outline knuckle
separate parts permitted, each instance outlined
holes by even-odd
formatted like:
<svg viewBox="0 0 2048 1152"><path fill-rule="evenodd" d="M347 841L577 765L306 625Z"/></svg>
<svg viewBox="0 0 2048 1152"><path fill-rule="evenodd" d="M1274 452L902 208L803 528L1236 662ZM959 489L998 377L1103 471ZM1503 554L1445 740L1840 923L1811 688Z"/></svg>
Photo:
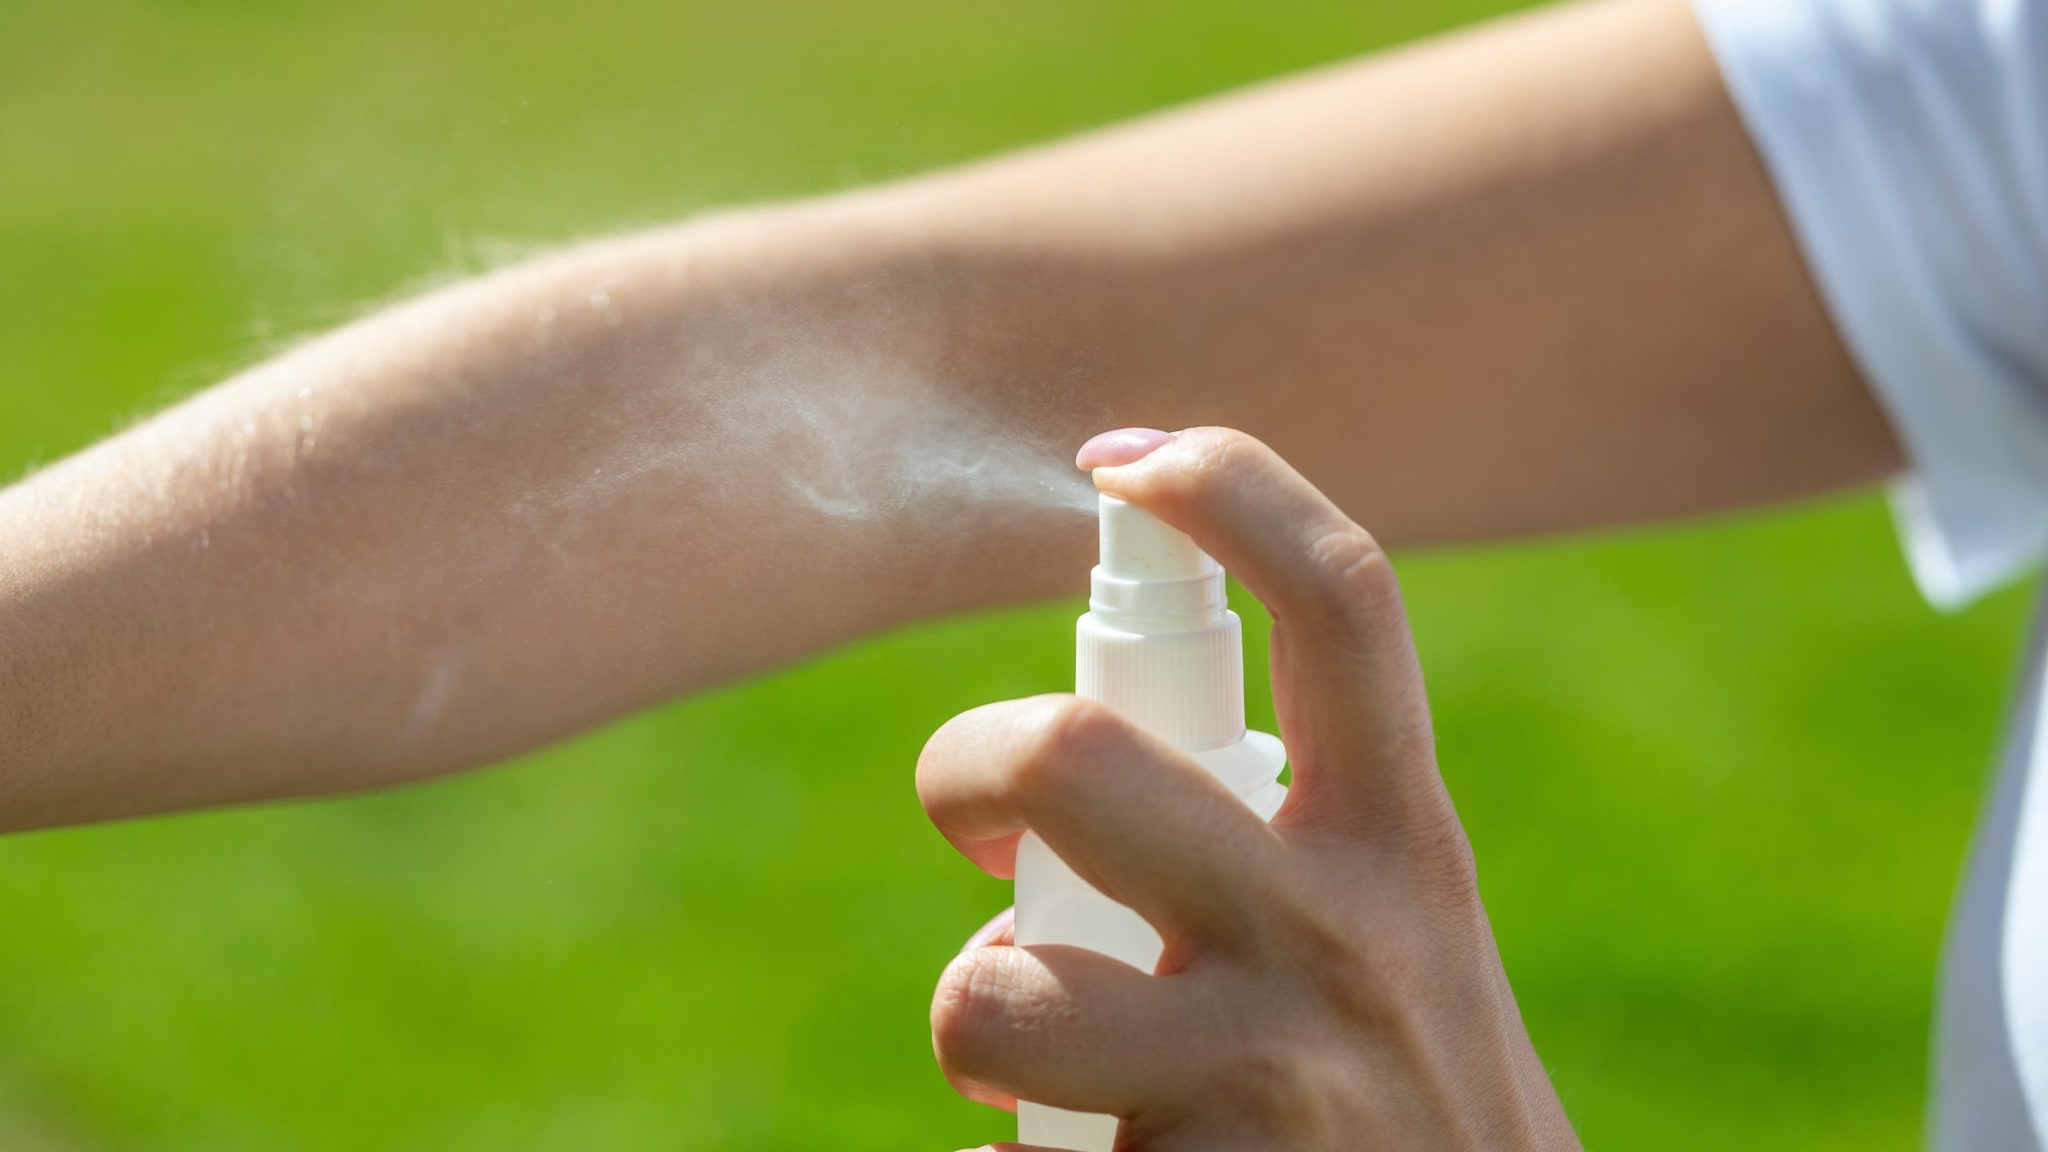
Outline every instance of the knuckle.
<svg viewBox="0 0 2048 1152"><path fill-rule="evenodd" d="M1014 784L1021 798L1032 799L1063 795L1073 787L1078 774L1100 760L1104 753L1125 737L1125 722L1106 706L1077 696L1047 698L1041 715L1036 717L1014 767Z"/></svg>
<svg viewBox="0 0 2048 1152"><path fill-rule="evenodd" d="M1454 814L1445 812L1416 829L1412 835L1411 858L1417 879L1426 894L1456 906L1476 901L1478 896L1477 863L1469 838Z"/></svg>
<svg viewBox="0 0 2048 1152"><path fill-rule="evenodd" d="M988 1054L1001 1045L1002 1024L1015 982L1008 974L1007 950L985 949L962 954L949 964L940 977L931 1010L933 1048L942 1068L950 1074L973 1075L985 1068Z"/></svg>
<svg viewBox="0 0 2048 1152"><path fill-rule="evenodd" d="M1171 510L1202 506L1212 500L1214 494L1242 482L1245 476L1278 461L1272 449L1254 437L1232 428L1200 427L1181 433L1177 443L1189 457L1189 466L1162 472L1154 482L1151 501L1171 514Z"/></svg>
<svg viewBox="0 0 2048 1152"><path fill-rule="evenodd" d="M1391 559L1373 536L1356 523L1346 521L1320 535L1309 547L1309 559L1328 598L1329 608L1344 616L1377 622L1393 622L1401 620L1401 596L1398 578Z"/></svg>

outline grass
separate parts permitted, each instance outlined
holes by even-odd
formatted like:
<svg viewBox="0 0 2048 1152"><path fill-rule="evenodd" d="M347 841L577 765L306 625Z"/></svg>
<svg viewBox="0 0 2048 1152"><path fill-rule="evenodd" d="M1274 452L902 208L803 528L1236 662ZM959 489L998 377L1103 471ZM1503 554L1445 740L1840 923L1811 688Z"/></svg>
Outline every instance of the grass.
<svg viewBox="0 0 2048 1152"><path fill-rule="evenodd" d="M960 939L1005 900L926 829L907 782L914 751L943 717L980 701L1066 686L1074 603L925 626L657 711L494 772L362 800L152 821L0 840L0 1146L34 1149L952 1148L1005 1135L1008 1120L953 1100L931 1066L923 1019L931 980ZM10 474L69 452L292 335L513 246L670 218L710 204L800 194L943 164L1485 16L1496 3L1123 2L617 3L132 4L31 0L0 7L0 469ZM1874 497L1749 520L1587 542L1405 558L1403 568L1437 705L1446 771L1472 833L1502 947L1534 1033L1589 1144L1605 1149L1904 1149L1918 1145L1931 988L1942 921L1979 795L2024 606L2018 592L1947 619L1917 602Z"/></svg>

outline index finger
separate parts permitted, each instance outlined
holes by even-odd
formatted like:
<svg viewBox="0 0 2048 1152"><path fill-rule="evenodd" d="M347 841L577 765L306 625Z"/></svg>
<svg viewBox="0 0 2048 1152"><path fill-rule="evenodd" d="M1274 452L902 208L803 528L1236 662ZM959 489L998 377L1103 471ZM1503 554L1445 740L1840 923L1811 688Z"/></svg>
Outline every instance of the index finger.
<svg viewBox="0 0 2048 1152"><path fill-rule="evenodd" d="M919 796L935 826L965 854L998 876L1012 873L1017 838L1029 827L1085 881L1141 915L1167 938L1190 938L1216 946L1236 937L1263 897L1263 879L1272 874L1279 845L1269 828L1213 775L1100 704L1065 695L1014 701L980 707L951 720L930 739L916 767Z"/></svg>
<svg viewBox="0 0 2048 1152"><path fill-rule="evenodd" d="M1099 489L1144 508L1187 535L1237 577L1273 614L1283 727L1296 768L1292 814L1351 820L1409 796L1434 804L1442 789L1435 771L1426 693L1393 566L1375 539L1262 442L1239 431L1195 427L1128 462L1094 469Z"/></svg>

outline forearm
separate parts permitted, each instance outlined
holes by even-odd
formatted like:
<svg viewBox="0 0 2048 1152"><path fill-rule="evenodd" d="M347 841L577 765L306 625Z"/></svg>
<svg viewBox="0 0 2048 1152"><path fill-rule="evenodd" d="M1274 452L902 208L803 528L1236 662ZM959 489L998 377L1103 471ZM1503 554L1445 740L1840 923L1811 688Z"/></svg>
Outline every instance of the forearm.
<svg viewBox="0 0 2048 1152"><path fill-rule="evenodd" d="M1267 439L1387 541L1410 543L1548 531L1723 509L1868 481L1897 466L1897 449L1828 326L1748 143L1681 2L1642 0L1571 10L1252 91L1046 149L903 185L589 246L414 302L316 341L0 494L0 827L21 827L386 783L483 763L643 705L911 617L1058 591L1086 564L1084 522L1056 510L1062 450L1111 424L1233 423Z"/></svg>
<svg viewBox="0 0 2048 1152"><path fill-rule="evenodd" d="M995 375L1029 370L1029 360L968 333L954 271L860 203L750 212L579 249L406 304L299 348L0 494L0 826L22 827L381 784L487 762L675 693L771 665L911 615L1050 590L1042 576L1081 562L1086 522L1043 487L1055 479L1085 490L1037 421L1000 431Z"/></svg>

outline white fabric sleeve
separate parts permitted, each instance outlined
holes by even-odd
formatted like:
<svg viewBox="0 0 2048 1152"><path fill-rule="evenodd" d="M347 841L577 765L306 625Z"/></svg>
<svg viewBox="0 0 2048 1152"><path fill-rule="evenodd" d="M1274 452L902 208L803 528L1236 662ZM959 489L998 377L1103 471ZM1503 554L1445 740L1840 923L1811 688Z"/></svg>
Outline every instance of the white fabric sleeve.
<svg viewBox="0 0 2048 1152"><path fill-rule="evenodd" d="M1955 606L2029 569L2048 551L2048 0L1694 0L1728 86L1765 160L1818 285L1849 348L1890 416L1913 465L1893 497L1912 569L1926 596L1941 606Z"/></svg>

